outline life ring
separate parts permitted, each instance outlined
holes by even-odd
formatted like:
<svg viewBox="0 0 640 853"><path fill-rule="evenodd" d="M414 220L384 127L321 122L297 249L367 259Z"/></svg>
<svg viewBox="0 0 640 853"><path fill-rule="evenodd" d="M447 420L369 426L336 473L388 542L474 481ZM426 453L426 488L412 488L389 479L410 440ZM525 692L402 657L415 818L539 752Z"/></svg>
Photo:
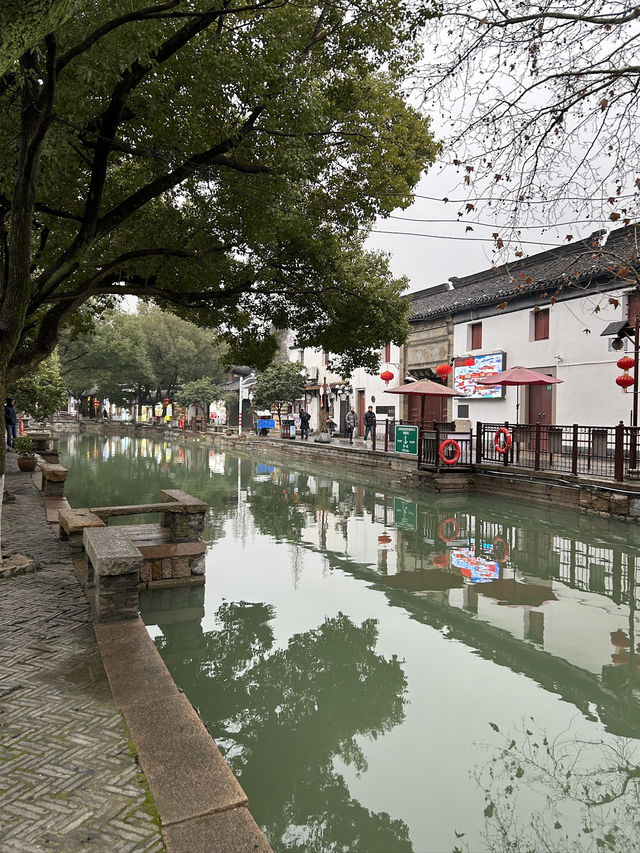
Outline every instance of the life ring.
<svg viewBox="0 0 640 853"><path fill-rule="evenodd" d="M453 439L446 439L441 444L438 451L440 459L447 465L454 465L460 460L461 450L459 443ZM451 459L445 456L445 452L448 446L454 447L454 455Z"/></svg>
<svg viewBox="0 0 640 853"><path fill-rule="evenodd" d="M178 424L180 429L183 429L185 425L185 421L184 418L180 418Z"/></svg>
<svg viewBox="0 0 640 853"><path fill-rule="evenodd" d="M448 517L441 522L438 529L438 535L443 541L447 542L455 539L460 531L460 526L455 517ZM445 527L450 524L454 525L450 536L445 535Z"/></svg>
<svg viewBox="0 0 640 853"><path fill-rule="evenodd" d="M504 427L500 427L496 432L494 438L494 446L497 452L504 455L510 448L512 441L511 433ZM501 445L500 440L501 435L505 435L504 445Z"/></svg>
<svg viewBox="0 0 640 853"><path fill-rule="evenodd" d="M502 536L498 535L493 540L494 555L497 562L505 562L509 559L510 551L508 543ZM497 550L500 546L503 553L502 557L497 556Z"/></svg>

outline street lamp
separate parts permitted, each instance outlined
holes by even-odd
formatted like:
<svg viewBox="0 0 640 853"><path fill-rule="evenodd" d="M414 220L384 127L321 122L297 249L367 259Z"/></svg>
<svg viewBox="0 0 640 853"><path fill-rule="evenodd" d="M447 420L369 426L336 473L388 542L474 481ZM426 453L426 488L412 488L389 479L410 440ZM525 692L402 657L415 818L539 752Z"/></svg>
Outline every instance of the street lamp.
<svg viewBox="0 0 640 853"><path fill-rule="evenodd" d="M636 316L633 327L627 320L617 321L609 324L602 332L600 336L608 337L612 337L611 346L615 351L621 351L624 347L625 338L631 341L634 347L633 388L632 426L637 428L638 422L638 379L639 375L638 362L640 347L640 317Z"/></svg>

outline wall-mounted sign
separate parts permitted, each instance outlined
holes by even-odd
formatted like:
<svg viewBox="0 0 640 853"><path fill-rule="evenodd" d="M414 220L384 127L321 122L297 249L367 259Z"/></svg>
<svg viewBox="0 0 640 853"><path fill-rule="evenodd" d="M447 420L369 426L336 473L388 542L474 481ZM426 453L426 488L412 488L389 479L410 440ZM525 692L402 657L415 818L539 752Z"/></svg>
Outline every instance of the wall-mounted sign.
<svg viewBox="0 0 640 853"><path fill-rule="evenodd" d="M504 386L482 385L477 383L478 379L493 375L504 370L505 356L504 352L498 352L461 360L454 367L454 389L461 394L469 398L482 399L498 399L504 397Z"/></svg>
<svg viewBox="0 0 640 853"><path fill-rule="evenodd" d="M418 426L414 425L403 425L396 425L395 432L395 452L410 455L418 455Z"/></svg>

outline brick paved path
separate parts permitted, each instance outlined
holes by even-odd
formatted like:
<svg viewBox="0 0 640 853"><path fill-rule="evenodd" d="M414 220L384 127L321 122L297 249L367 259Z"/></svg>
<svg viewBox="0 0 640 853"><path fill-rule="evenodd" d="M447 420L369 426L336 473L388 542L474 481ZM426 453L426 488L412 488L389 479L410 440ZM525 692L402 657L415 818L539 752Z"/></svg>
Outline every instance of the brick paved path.
<svg viewBox="0 0 640 853"><path fill-rule="evenodd" d="M8 454L5 487L17 495L16 503L5 503L2 509L2 552L29 554L39 562L38 572L0 579L0 853L32 851L101 851L164 851L160 831L148 805L143 777L130 751L125 727L112 699L90 621L88 607L69 556L48 525L42 500L29 475L19 472L14 454Z"/></svg>

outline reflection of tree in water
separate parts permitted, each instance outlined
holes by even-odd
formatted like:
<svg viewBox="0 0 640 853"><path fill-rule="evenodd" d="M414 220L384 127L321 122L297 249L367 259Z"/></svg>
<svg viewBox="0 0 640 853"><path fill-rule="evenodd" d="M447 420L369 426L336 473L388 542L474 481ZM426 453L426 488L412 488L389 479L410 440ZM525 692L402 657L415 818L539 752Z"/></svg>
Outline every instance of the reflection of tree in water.
<svg viewBox="0 0 640 853"><path fill-rule="evenodd" d="M475 776L485 794L485 839L488 850L497 853L540 853L545 850L555 853L596 853L602 851L633 853L640 848L640 815L638 800L640 793L640 746L637 741L621 738L609 741L581 741L570 735L568 730L553 738L535 727L532 719L522 729L504 736L504 744L487 765L476 771ZM518 813L528 815L526 823L518 818ZM532 798L541 805L531 809Z"/></svg>
<svg viewBox="0 0 640 853"><path fill-rule="evenodd" d="M261 533L272 536L278 540L300 541L303 530L306 524L306 511L299 503L298 497L291 486L269 480L253 483L248 498L255 524Z"/></svg>
<svg viewBox="0 0 640 853"><path fill-rule="evenodd" d="M376 738L404 720L406 680L398 658L385 659L374 651L378 634L376 621L371 619L357 626L342 614L324 621L319 627L293 636L285 649L275 649L271 627L272 609L265 604L224 603L217 612L217 627L183 649L185 625L166 625L165 637L157 640L164 658L171 661L172 675L199 710L213 736L218 740L249 798L253 814L277 850L293 853L409 853L412 849L406 825L384 813L372 813L351 797L344 779L333 767L336 757L364 772L367 762L355 739L361 735ZM173 637L181 643L181 649L172 650Z"/></svg>

